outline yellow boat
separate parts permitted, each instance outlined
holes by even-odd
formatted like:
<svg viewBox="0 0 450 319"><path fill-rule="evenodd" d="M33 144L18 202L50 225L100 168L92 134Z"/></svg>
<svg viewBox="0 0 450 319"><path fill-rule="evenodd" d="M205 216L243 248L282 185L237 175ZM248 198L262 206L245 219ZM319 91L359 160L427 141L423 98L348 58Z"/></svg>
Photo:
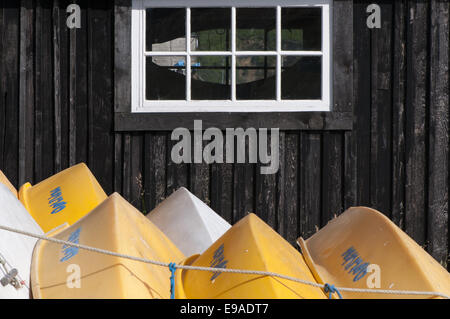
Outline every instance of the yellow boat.
<svg viewBox="0 0 450 319"><path fill-rule="evenodd" d="M46 241L39 241L34 249L31 270L32 291L34 298L53 299L71 299L86 298L99 299L106 298L110 299L133 298L170 298L170 278L171 274L168 268L131 260L64 246ZM55 238L129 255L164 262L181 262L185 257L165 235L136 209L119 195L116 192L86 216L73 225L54 235Z"/></svg>
<svg viewBox="0 0 450 319"><path fill-rule="evenodd" d="M237 223L202 254L193 256L185 260L183 264L195 266L221 268L267 271L315 282L314 278L307 266L301 254L265 223L254 214L250 214ZM254 298L258 299L289 298L326 298L321 289L276 277L244 274L209 272L194 270L177 270L176 275L175 297L193 299L200 298L243 299Z"/></svg>
<svg viewBox="0 0 450 319"><path fill-rule="evenodd" d="M93 175L85 164L81 163L65 170L33 186L29 183L24 184L19 191L19 199L28 211L40 226L44 232L48 232L59 226L67 223L71 225L87 214L90 211L107 198L107 196Z"/></svg>
<svg viewBox="0 0 450 319"><path fill-rule="evenodd" d="M307 240L299 238L298 242L308 265L313 272L317 281L321 283L329 283L339 287L345 287L367 289L378 289L438 292L450 296L450 274L433 258L405 233L380 212L369 208L361 207L349 209L341 215L330 222L322 229ZM341 291L343 298L429 298L433 296L349 292Z"/></svg>
<svg viewBox="0 0 450 319"><path fill-rule="evenodd" d="M6 176L4 175L2 171L0 171L0 183L4 184L16 197L17 199L18 195L17 190L15 188L10 182Z"/></svg>

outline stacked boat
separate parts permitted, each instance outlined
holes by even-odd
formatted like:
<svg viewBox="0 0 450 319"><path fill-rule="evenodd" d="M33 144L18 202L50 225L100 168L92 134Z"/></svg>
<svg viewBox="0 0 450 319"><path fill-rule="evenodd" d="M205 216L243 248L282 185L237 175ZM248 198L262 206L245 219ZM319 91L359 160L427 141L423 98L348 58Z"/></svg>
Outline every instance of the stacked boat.
<svg viewBox="0 0 450 319"><path fill-rule="evenodd" d="M328 284L351 289L342 289L339 294L346 298L434 298L450 295L450 274L406 234L381 213L365 207L350 208L307 240L299 238L298 242L301 252L292 246L256 215L249 214L232 226L186 189L181 187L146 216L141 213L116 192L108 197L86 165L80 163L33 186L27 182L18 192L0 171L0 298L38 298L49 299L72 298L147 298L207 298L265 298L328 298ZM167 264L192 267L167 268ZM429 293L412 295L411 291ZM171 284L170 277L174 278L174 290ZM44 235L51 240L42 239Z"/></svg>

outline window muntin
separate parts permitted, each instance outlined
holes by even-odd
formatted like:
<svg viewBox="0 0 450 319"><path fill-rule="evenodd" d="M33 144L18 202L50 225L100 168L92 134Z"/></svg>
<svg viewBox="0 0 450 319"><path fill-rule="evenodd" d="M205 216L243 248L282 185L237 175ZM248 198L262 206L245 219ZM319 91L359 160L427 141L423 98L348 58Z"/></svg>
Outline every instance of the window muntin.
<svg viewBox="0 0 450 319"><path fill-rule="evenodd" d="M286 111L330 111L331 95L330 1L282 1L276 5L271 1L232 1L232 6L227 6L226 2L215 6L208 3L208 8L200 1L150 1L141 0L133 2L132 39L132 112L235 112Z"/></svg>

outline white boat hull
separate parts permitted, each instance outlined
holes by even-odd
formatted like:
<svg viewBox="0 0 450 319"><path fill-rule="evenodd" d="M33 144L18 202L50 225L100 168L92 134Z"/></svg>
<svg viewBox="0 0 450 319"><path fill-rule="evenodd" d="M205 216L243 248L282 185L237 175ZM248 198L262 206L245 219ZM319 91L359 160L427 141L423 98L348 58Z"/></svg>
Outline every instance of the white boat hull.
<svg viewBox="0 0 450 319"><path fill-rule="evenodd" d="M0 279L4 278L7 272L13 269L18 269L18 274L17 279L23 281L22 287L18 289L10 284L4 286L0 284L0 299L30 299L30 274L31 260L34 247L37 241L37 239L14 233L0 230L0 255L7 263L6 268L0 264ZM41 229L26 210L19 200L11 192L5 185L0 184L0 225L18 229L38 234L43 234Z"/></svg>
<svg viewBox="0 0 450 319"><path fill-rule="evenodd" d="M166 199L157 207L146 216L169 237L176 246L187 256L191 256L195 254L201 254L227 231L232 226L216 213L208 206L186 189L182 187Z"/></svg>

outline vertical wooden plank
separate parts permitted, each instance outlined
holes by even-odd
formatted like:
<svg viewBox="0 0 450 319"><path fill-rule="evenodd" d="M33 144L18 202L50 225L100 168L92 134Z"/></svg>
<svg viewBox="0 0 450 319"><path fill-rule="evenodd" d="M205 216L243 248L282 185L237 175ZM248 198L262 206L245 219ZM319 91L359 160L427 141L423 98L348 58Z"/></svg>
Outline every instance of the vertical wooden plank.
<svg viewBox="0 0 450 319"><path fill-rule="evenodd" d="M113 176L114 138L112 133L114 129L113 116L113 88L112 84L113 70L113 36L112 31L113 19L113 4L109 1L97 1L89 3L88 18L88 77L89 84L88 91L88 126L89 130L88 141L88 164L107 194L110 194L113 190Z"/></svg>
<svg viewBox="0 0 450 319"><path fill-rule="evenodd" d="M284 155L284 159L281 161L279 177L278 184L278 196L279 198L277 207L278 211L278 229L280 234L289 242L294 245L300 233L300 228L299 211L300 207L299 202L299 185L300 181L299 176L299 166L300 158L299 151L300 141L298 132L285 133L284 145L280 145L281 150L285 150Z"/></svg>
<svg viewBox="0 0 450 319"><path fill-rule="evenodd" d="M408 44L407 53L407 88L406 103L407 107L406 114L406 159L405 222L406 232L421 245L425 245L427 224L426 213L426 154L427 150L426 141L426 130L427 66L427 45L428 15L429 11L427 2L419 1L410 1L407 34L407 40Z"/></svg>
<svg viewBox="0 0 450 319"><path fill-rule="evenodd" d="M114 188L114 192L117 192L121 194L123 193L122 183L123 179L123 151L124 153L123 144L123 134L119 133L115 133L114 136Z"/></svg>
<svg viewBox="0 0 450 319"><path fill-rule="evenodd" d="M167 165L167 170L166 168L167 173L166 178L167 178L166 185L167 185L166 196L168 196L178 189L178 188L183 187L189 188L189 164L181 163L183 164L176 164L172 161L171 157L171 153L173 146L179 141L171 141L171 133L167 133Z"/></svg>
<svg viewBox="0 0 450 319"><path fill-rule="evenodd" d="M41 173L42 167L42 153L43 129L44 125L42 116L43 110L42 111L41 93L43 89L41 86L41 65L46 63L41 60L42 52L42 38L44 37L42 28L43 26L43 22L41 2L37 0L35 10L35 34L36 38L34 39L35 43L34 49L35 59L35 83L34 81L35 88L34 97L35 101L34 120L35 129L34 130L35 134L34 139L34 165L33 169L36 181L40 181L44 178ZM45 86L46 82L42 85ZM44 73L43 77L45 77Z"/></svg>
<svg viewBox="0 0 450 319"><path fill-rule="evenodd" d="M232 222L235 223L241 219L249 213L257 213L256 200L256 175L260 173L256 164L250 164L247 159L246 163L237 163L233 164L233 182L234 186L233 201L233 217ZM246 139L246 148L248 151L248 139ZM236 145L235 147L235 155L236 153Z"/></svg>
<svg viewBox="0 0 450 319"><path fill-rule="evenodd" d="M211 200L210 199L210 166L206 164L202 160L202 163L197 163L197 164L192 161L192 164L189 165L189 188L192 193L208 205L210 205ZM206 141L202 141L203 148L209 143ZM192 142L194 148L194 139Z"/></svg>
<svg viewBox="0 0 450 319"><path fill-rule="evenodd" d="M391 218L399 227L404 228L405 201L405 113L406 81L406 24L407 8L406 1L394 1L395 14L394 14L393 37L394 54L392 64L393 64L392 81L393 99L392 128L392 199Z"/></svg>
<svg viewBox="0 0 450 319"><path fill-rule="evenodd" d="M217 213L230 223L232 223L233 219L233 191L234 187L233 182L233 164L228 163L219 164L215 163L211 165L210 189L211 187L211 208ZM225 157L226 154L226 148L224 143L223 153Z"/></svg>
<svg viewBox="0 0 450 319"><path fill-rule="evenodd" d="M285 185L286 177L286 166L287 154L290 153L286 148L286 132L282 131L279 134L279 169L275 176L276 189L275 200L275 211L276 216L275 218L276 226L275 230L284 237L288 234L286 227L291 216L287 216L287 203L284 197L286 190L287 186L289 189L289 185Z"/></svg>
<svg viewBox="0 0 450 319"><path fill-rule="evenodd" d="M357 151L356 149L357 163L357 205L361 205L370 206L370 160L371 152L370 148L371 108L371 76L370 58L371 54L371 35L366 23L366 7L371 3L365 2L356 2L354 5L354 27L355 33L354 48L355 46L354 61L355 74L354 83L355 107L354 111L355 121L354 132L356 136Z"/></svg>
<svg viewBox="0 0 450 319"><path fill-rule="evenodd" d="M119 0L114 2L114 110L120 110L121 108L125 110L130 109L131 95L129 85L123 85L123 83L130 83L131 61L130 48L131 8L131 0ZM124 170L123 152L125 152L125 148L123 148L124 140L123 134L117 132L114 136L114 190L120 192L123 190ZM123 79L124 76L129 76L125 79ZM126 194L129 196L129 189Z"/></svg>
<svg viewBox="0 0 450 319"><path fill-rule="evenodd" d="M138 209L142 211L145 205L144 190L144 184L143 157L143 150L144 140L142 134L133 133L131 139L131 150L129 159L130 163L130 193L129 202L133 205Z"/></svg>
<svg viewBox="0 0 450 319"><path fill-rule="evenodd" d="M20 39L20 29L21 13L20 2L12 0L3 1L4 5L1 10L2 20L0 26L0 32L2 36L0 56L1 59L0 88L0 168L15 186L19 186L19 110L19 75Z"/></svg>
<svg viewBox="0 0 450 319"><path fill-rule="evenodd" d="M54 47L54 52L55 65L59 64L60 75L58 79L54 73L55 88L59 87L60 91L60 115L59 124L55 124L55 134L58 134L58 125L60 126L61 144L61 168L57 167L57 163L55 161L55 171L59 171L68 167L69 167L71 147L70 141L71 139L70 129L71 127L70 120L71 113L69 97L70 99L70 53L69 30L66 25L66 9L71 0L54 0L54 37L58 38L60 42L58 53L56 47ZM58 115L57 100L55 103L55 123L58 123ZM55 153L57 149L57 136L55 136ZM57 63L57 59L59 56L59 63ZM57 70L58 66L55 66L55 71Z"/></svg>
<svg viewBox="0 0 450 319"><path fill-rule="evenodd" d="M21 0L20 23L20 73L19 96L19 184L23 184L28 181L33 182L34 136L34 53L34 29L33 25L34 19L34 4L32 0Z"/></svg>
<svg viewBox="0 0 450 319"><path fill-rule="evenodd" d="M332 70L333 100L332 111L351 112L353 108L353 37L348 35L353 34L353 0L333 0L333 15L332 22L333 26L332 41L333 55L332 62L333 72Z"/></svg>
<svg viewBox="0 0 450 319"><path fill-rule="evenodd" d="M59 0L53 0L52 11L52 28L53 50L53 85L54 91L53 95L54 111L54 153L54 170L57 172L61 171L63 167L62 150L62 92L61 61L61 50L62 52L61 37L60 19L59 8Z"/></svg>
<svg viewBox="0 0 450 319"><path fill-rule="evenodd" d="M449 177L449 94L450 90L449 77L449 2L445 2L433 0L431 4L430 20L431 24L430 37L430 70L429 121L429 148L428 161L429 165L428 186L428 228L427 239L429 243L428 250L436 260L446 267L448 260L448 245Z"/></svg>
<svg viewBox="0 0 450 319"><path fill-rule="evenodd" d="M86 70L86 63L77 63L76 54L77 46L76 29L71 29L68 31L69 35L69 74L68 72L69 84L69 166L74 166L77 162L76 150L77 150L76 144L77 140L76 131L76 112L77 108L76 103L77 90L76 83L78 82L75 80L83 74L81 72ZM85 17L86 13L84 10L84 15L82 15L82 23L86 21ZM86 80L86 77L82 77L82 80Z"/></svg>
<svg viewBox="0 0 450 319"><path fill-rule="evenodd" d="M344 165L344 188L343 209L345 210L356 205L357 201L357 138L355 132L344 132L343 139L344 137L344 150L345 154Z"/></svg>
<svg viewBox="0 0 450 319"><path fill-rule="evenodd" d="M115 26L114 31L114 56L115 98L115 104L114 111L119 111L126 112L131 110L131 86L127 84L131 83L131 31L131 0L116 0L114 3L114 22Z"/></svg>
<svg viewBox="0 0 450 319"><path fill-rule="evenodd" d="M326 132L322 134L322 191L322 203L321 226L324 226L329 220L343 212L343 133L339 132Z"/></svg>
<svg viewBox="0 0 450 319"><path fill-rule="evenodd" d="M124 135L124 143L123 147L124 151L123 156L123 197L140 210L144 207L143 203L145 199L142 195L144 181L143 162L143 152L144 140L142 135L138 133L128 133Z"/></svg>
<svg viewBox="0 0 450 319"><path fill-rule="evenodd" d="M131 154L131 133L124 133L122 137L123 141L122 150L123 150L122 161L122 196L126 199L130 201L131 195L131 162L130 158Z"/></svg>
<svg viewBox="0 0 450 319"><path fill-rule="evenodd" d="M322 186L321 169L322 165L321 144L321 135L317 133L305 132L300 132L300 149L299 160L300 170L299 181L300 187L299 191L300 199L300 234L304 239L308 238L315 233L316 230L320 228L321 224L322 194L321 190Z"/></svg>
<svg viewBox="0 0 450 319"><path fill-rule="evenodd" d="M144 182L146 195L146 206L147 212L149 212L165 199L166 189L166 162L171 159L166 157L167 153L166 147L167 145L167 139L166 134L162 133L145 133L144 166L144 172L145 178Z"/></svg>
<svg viewBox="0 0 450 319"><path fill-rule="evenodd" d="M52 9L50 1L36 1L35 16L35 26L36 30L35 35L35 105L34 116L35 120L34 155L34 175L36 181L41 181L54 174L54 90L52 78L53 71L52 64L52 48L53 44L51 19L52 15Z"/></svg>
<svg viewBox="0 0 450 319"><path fill-rule="evenodd" d="M277 214L276 207L277 183L276 174L261 174L261 166L268 166L259 162L256 166L255 185L255 198L256 202L255 209L256 214L262 219L270 226L275 229L277 229ZM268 130L267 145L268 152L272 153L271 144L271 139L270 130ZM259 139L261 138L259 135ZM281 134L280 135L281 140Z"/></svg>
<svg viewBox="0 0 450 319"><path fill-rule="evenodd" d="M233 217L233 223L238 221L249 213L256 213L256 203L255 186L254 182L256 178L256 171L257 169L255 164L234 164L234 173L233 175L234 185L233 202L234 200Z"/></svg>
<svg viewBox="0 0 450 319"><path fill-rule="evenodd" d="M75 2L81 7L81 29L74 28L69 30L69 39L70 43L69 50L69 166L82 162L88 163L88 134L89 130L88 123L88 88L90 81L88 75L88 2L84 0Z"/></svg>
<svg viewBox="0 0 450 319"><path fill-rule="evenodd" d="M371 200L371 207L376 209L385 214L390 215L391 201L391 155L392 123L392 92L391 88L392 62L391 49L392 21L392 3L380 3L381 13L381 28L372 29L371 44L372 42L371 81L372 100L371 107L371 174L370 178Z"/></svg>

